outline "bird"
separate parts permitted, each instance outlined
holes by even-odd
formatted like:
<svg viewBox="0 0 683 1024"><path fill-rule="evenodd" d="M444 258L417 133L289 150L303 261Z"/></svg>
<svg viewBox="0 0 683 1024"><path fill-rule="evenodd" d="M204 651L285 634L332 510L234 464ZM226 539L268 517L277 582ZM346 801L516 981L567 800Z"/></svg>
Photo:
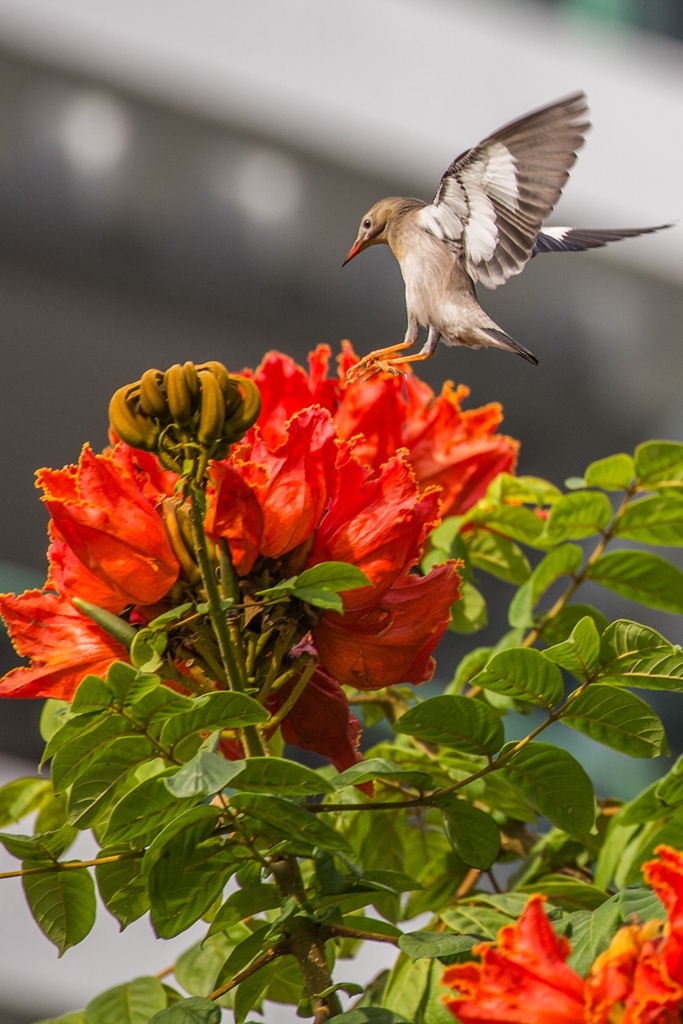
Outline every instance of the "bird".
<svg viewBox="0 0 683 1024"><path fill-rule="evenodd" d="M581 229L543 226L543 221L554 209L590 126L586 96L581 90L513 120L455 159L443 174L431 205L417 198L391 197L380 200L362 217L357 238L341 266L372 245L389 244L399 264L405 283L408 324L403 342L371 352L348 370L347 382L369 379L383 372L399 374L403 364L431 358L439 342L476 348L483 346L514 352L536 366L538 358L495 323L480 306L475 291L476 281L492 290L523 270L530 259L539 253L577 251L605 246L610 242L660 231L671 224L640 228L610 229ZM427 340L418 352L404 353L418 341L420 327L427 328Z"/></svg>

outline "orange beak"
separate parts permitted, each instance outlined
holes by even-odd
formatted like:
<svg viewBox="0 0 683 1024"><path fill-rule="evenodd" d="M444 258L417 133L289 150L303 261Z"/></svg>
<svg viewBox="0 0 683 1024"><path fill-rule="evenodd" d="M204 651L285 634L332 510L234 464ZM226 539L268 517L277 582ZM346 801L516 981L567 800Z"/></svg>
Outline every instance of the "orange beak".
<svg viewBox="0 0 683 1024"><path fill-rule="evenodd" d="M359 237L356 241L343 262L342 267L344 266L360 252L363 247L363 239Z"/></svg>

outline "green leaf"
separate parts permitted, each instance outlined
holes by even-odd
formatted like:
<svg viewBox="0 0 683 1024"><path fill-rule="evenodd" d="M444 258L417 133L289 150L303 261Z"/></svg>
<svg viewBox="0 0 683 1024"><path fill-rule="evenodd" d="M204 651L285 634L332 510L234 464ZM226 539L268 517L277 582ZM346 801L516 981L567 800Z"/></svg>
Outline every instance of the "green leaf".
<svg viewBox="0 0 683 1024"><path fill-rule="evenodd" d="M575 675L586 682L596 671L600 662L600 637L592 617L586 615L577 623L568 639L542 652L544 657Z"/></svg>
<svg viewBox="0 0 683 1024"><path fill-rule="evenodd" d="M68 827L63 827L51 833L37 834L27 836L14 833L0 834L0 842L12 856L25 860L33 860L45 862L54 862L59 858L73 841L74 830Z"/></svg>
<svg viewBox="0 0 683 1024"><path fill-rule="evenodd" d="M174 715L167 721L161 732L160 742L163 747L172 750L180 741L193 734L227 728L237 728L265 721L269 716L263 707L250 697L238 692L219 691L192 699L192 708Z"/></svg>
<svg viewBox="0 0 683 1024"><path fill-rule="evenodd" d="M526 628L533 623L533 610L540 598L557 579L564 575L574 576L579 572L583 559L582 549L574 544L568 543L551 550L536 567L528 581L521 587L511 601L508 616L510 625Z"/></svg>
<svg viewBox="0 0 683 1024"><path fill-rule="evenodd" d="M432 784L432 777L425 772L415 771L385 759L381 758L368 758L359 763L352 766L330 780L335 790L339 790L352 785L360 785L366 782L384 779L392 781L405 783L421 790L429 789Z"/></svg>
<svg viewBox="0 0 683 1024"><path fill-rule="evenodd" d="M447 688L446 695L460 695L463 688L476 674L484 668L493 651L493 647L478 647L464 655L457 667L452 681Z"/></svg>
<svg viewBox="0 0 683 1024"><path fill-rule="evenodd" d="M677 494L660 494L643 498L630 503L615 523L614 530L615 536L648 544L658 545L683 546L683 498Z"/></svg>
<svg viewBox="0 0 683 1024"><path fill-rule="evenodd" d="M114 807L109 818L104 838L109 845L134 841L140 847L146 846L159 832L171 820L185 807L185 803L172 794L160 778L153 777L144 781L126 793Z"/></svg>
<svg viewBox="0 0 683 1024"><path fill-rule="evenodd" d="M163 663L163 655L167 647L168 639L165 632L146 627L139 630L134 638L130 648L131 661L136 668L144 673L155 673Z"/></svg>
<svg viewBox="0 0 683 1024"><path fill-rule="evenodd" d="M131 735L131 726L123 717L116 715L105 717L97 715L84 721L84 716L69 719L53 736L46 746L45 757L52 757L51 776L56 793L64 791L100 754L114 738L127 734Z"/></svg>
<svg viewBox="0 0 683 1024"><path fill-rule="evenodd" d="M272 933L269 925L264 925L251 934L236 945L223 965L216 979L216 987L220 987L249 965L262 951L267 942L272 941Z"/></svg>
<svg viewBox="0 0 683 1024"><path fill-rule="evenodd" d="M491 658L485 669L471 680L473 685L540 706L550 710L562 699L564 688L560 670L545 658L540 651L529 648L512 648L503 651Z"/></svg>
<svg viewBox="0 0 683 1024"><path fill-rule="evenodd" d="M569 637L577 624L582 618L590 617L593 621L599 634L602 634L608 625L608 621L602 613L592 606L580 603L566 605L543 625L541 636L547 644L552 645L562 642Z"/></svg>
<svg viewBox="0 0 683 1024"><path fill-rule="evenodd" d="M611 675L622 675L645 659L654 660L665 658L674 652L674 646L659 633L652 628L630 620L620 619L611 624L603 633L601 644L601 659L604 672Z"/></svg>
<svg viewBox="0 0 683 1024"><path fill-rule="evenodd" d="M467 535L466 541L470 560L473 566L482 569L504 581L519 585L527 581L531 570L527 559L519 547L511 540L487 529L477 529Z"/></svg>
<svg viewBox="0 0 683 1024"><path fill-rule="evenodd" d="M245 760L229 761L224 757L210 750L202 749L174 775L164 775L163 784L175 799L210 796L215 794L229 785L234 785L236 777L243 771L247 762Z"/></svg>
<svg viewBox="0 0 683 1024"><path fill-rule="evenodd" d="M679 614L683 613L683 573L660 556L644 551L619 550L604 554L588 569L587 577L622 596L654 608Z"/></svg>
<svg viewBox="0 0 683 1024"><path fill-rule="evenodd" d="M166 1007L167 997L161 982L156 978L150 976L137 978L129 983L114 987L97 996L87 1004L85 1010L86 1024L149 1024L150 1018Z"/></svg>
<svg viewBox="0 0 683 1024"><path fill-rule="evenodd" d="M394 732L410 735L425 742L437 743L477 755L490 756L497 752L504 742L504 731L501 719L484 702L458 695L440 695L429 699L410 709L393 724Z"/></svg>
<svg viewBox="0 0 683 1024"><path fill-rule="evenodd" d="M201 997L194 996L175 1003L156 1014L149 1020L148 1024L220 1024L222 1014L220 1007L216 1003Z"/></svg>
<svg viewBox="0 0 683 1024"><path fill-rule="evenodd" d="M594 885L559 873L549 873L533 880L530 884L518 886L515 891L529 893L542 892L551 903L558 905L570 912L583 909L591 911L595 910L607 901L608 897L607 893Z"/></svg>
<svg viewBox="0 0 683 1024"><path fill-rule="evenodd" d="M231 810L241 812L257 821L260 832L276 841L291 839L303 844L330 850L352 851L344 836L302 807L284 798L276 796L257 795L249 793L238 793L230 799Z"/></svg>
<svg viewBox="0 0 683 1024"><path fill-rule="evenodd" d="M227 934L210 934L184 951L176 961L174 969L174 975L177 983L191 995L206 997L216 988L216 983L221 967L236 945L251 933L247 926L239 924Z"/></svg>
<svg viewBox="0 0 683 1024"><path fill-rule="evenodd" d="M252 757L243 763L243 768L233 780L231 784L234 789L273 795L294 796L311 795L334 792L335 787L318 773L309 768L286 759L274 757Z"/></svg>
<svg viewBox="0 0 683 1024"><path fill-rule="evenodd" d="M610 899L592 913L572 915L571 945L573 950L567 964L584 976L599 954L605 950L622 922L617 902Z"/></svg>
<svg viewBox="0 0 683 1024"><path fill-rule="evenodd" d="M544 528L544 521L533 511L521 505L499 505L486 511L481 517L477 517L477 521L497 534L533 546Z"/></svg>
<svg viewBox="0 0 683 1024"><path fill-rule="evenodd" d="M579 835L591 830L595 816L595 799L591 781L581 765L566 751L551 744L532 741L516 752L502 770L507 777L518 786L530 802L555 825L572 835ZM505 755L505 747L500 756Z"/></svg>
<svg viewBox="0 0 683 1024"><path fill-rule="evenodd" d="M211 837L221 814L221 810L213 805L202 804L184 811L169 823L161 832L157 834L145 853L143 864L143 869L147 874L157 861L164 853L169 845L177 839L181 839L183 845L189 848L193 842L198 843Z"/></svg>
<svg viewBox="0 0 683 1024"><path fill-rule="evenodd" d="M120 790L121 785L134 770L146 761L156 757L157 750L146 736L117 736L101 750L98 755L73 783L68 801L69 822L82 829L91 825L105 812Z"/></svg>
<svg viewBox="0 0 683 1024"><path fill-rule="evenodd" d="M612 507L608 498L604 493L593 491L575 491L566 495L552 507L545 528L545 535L553 544L559 541L580 539L599 533L605 528L612 518Z"/></svg>
<svg viewBox="0 0 683 1024"><path fill-rule="evenodd" d="M457 854L470 867L488 870L496 859L500 850L500 833L497 825L490 815L464 800L453 797L445 797L438 800L438 804L443 813L445 830Z"/></svg>
<svg viewBox="0 0 683 1024"><path fill-rule="evenodd" d="M471 634L486 627L488 620L488 613L485 599L473 584L466 580L463 580L460 587L461 597L452 604L451 609L452 622L448 625L450 630L464 634Z"/></svg>
<svg viewBox="0 0 683 1024"><path fill-rule="evenodd" d="M354 565L337 561L329 561L320 563L306 570L299 575L296 581L295 590L310 587L322 588L336 592L342 592L369 585L371 581L361 569Z"/></svg>
<svg viewBox="0 0 683 1024"><path fill-rule="evenodd" d="M574 699L570 699L560 719L563 723L607 746L634 757L652 757L669 753L663 726L658 717L642 699L616 686L593 683Z"/></svg>
<svg viewBox="0 0 683 1024"><path fill-rule="evenodd" d="M82 941L92 929L96 914L96 904L93 880L86 868L75 868L66 870L55 870L37 874L25 874L22 878L23 889L32 914L41 930L58 949L60 956L68 949ZM42 865L39 861L25 860L22 865L25 870Z"/></svg>
<svg viewBox="0 0 683 1024"><path fill-rule="evenodd" d="M52 791L52 786L49 780L39 778L27 777L13 780L0 788L0 827L4 827L8 824L15 823L28 814L37 809Z"/></svg>
<svg viewBox="0 0 683 1024"><path fill-rule="evenodd" d="M487 494L494 500L501 502L512 501L541 506L554 503L561 499L562 493L556 486L541 478L526 475L522 476L515 476L505 473L501 473L496 476L490 485Z"/></svg>
<svg viewBox="0 0 683 1024"><path fill-rule="evenodd" d="M635 467L633 459L629 455L621 453L597 461L590 464L585 473L585 482L588 487L600 487L608 491L617 491L629 488L635 476Z"/></svg>
<svg viewBox="0 0 683 1024"><path fill-rule="evenodd" d="M161 938L170 938L179 934L205 914L215 901L221 897L226 882L244 860L245 850L218 838L202 839L206 831L204 823L199 822L194 830L188 829L177 835L168 844L149 870L147 882L151 905L151 921L156 934Z"/></svg>
<svg viewBox="0 0 683 1024"><path fill-rule="evenodd" d="M643 487L650 489L679 485L683 480L683 444L669 441L651 441L637 446L635 453L635 468L639 483Z"/></svg>
<svg viewBox="0 0 683 1024"><path fill-rule="evenodd" d="M70 713L71 703L56 699L48 698L44 703L41 713L39 725L40 734L43 740L47 743L55 732L63 725L67 715Z"/></svg>
<svg viewBox="0 0 683 1024"><path fill-rule="evenodd" d="M150 906L142 871L142 857L130 857L130 849L122 846L107 846L100 850L98 857L103 859L117 855L122 859L98 864L95 869L98 888L102 900L109 911L119 922L123 929L149 911Z"/></svg>
<svg viewBox="0 0 683 1024"><path fill-rule="evenodd" d="M308 586L304 587L297 586L292 591L292 596L313 606L327 610L332 610L342 614L344 613L344 607L342 598L337 592L323 587Z"/></svg>
<svg viewBox="0 0 683 1024"><path fill-rule="evenodd" d="M418 931L403 934L400 938L398 944L401 950L405 953L414 961L421 958L447 958L470 952L479 939L472 936L457 934L450 932L439 932Z"/></svg>
<svg viewBox="0 0 683 1024"><path fill-rule="evenodd" d="M222 905L215 915L208 933L210 935L223 931L246 919L264 911L272 909L279 905L281 898L277 886L273 884L259 884L247 889L240 889L232 893Z"/></svg>

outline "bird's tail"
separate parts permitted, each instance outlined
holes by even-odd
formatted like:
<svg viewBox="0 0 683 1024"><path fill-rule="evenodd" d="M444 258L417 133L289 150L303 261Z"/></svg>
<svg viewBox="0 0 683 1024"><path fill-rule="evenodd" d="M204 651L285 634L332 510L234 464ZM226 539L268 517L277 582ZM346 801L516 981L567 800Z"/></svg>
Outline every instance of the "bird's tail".
<svg viewBox="0 0 683 1024"><path fill-rule="evenodd" d="M479 327L476 332L479 343L485 346L494 347L517 354L534 365L538 365L538 359L528 350L503 331L498 328L486 327Z"/></svg>
<svg viewBox="0 0 683 1024"><path fill-rule="evenodd" d="M612 242L619 241L625 238L634 237L654 233L672 227L672 223L662 225L637 228L613 229L586 229L566 227L544 227L539 231L531 256L541 253L550 252L582 251L593 248L603 247Z"/></svg>

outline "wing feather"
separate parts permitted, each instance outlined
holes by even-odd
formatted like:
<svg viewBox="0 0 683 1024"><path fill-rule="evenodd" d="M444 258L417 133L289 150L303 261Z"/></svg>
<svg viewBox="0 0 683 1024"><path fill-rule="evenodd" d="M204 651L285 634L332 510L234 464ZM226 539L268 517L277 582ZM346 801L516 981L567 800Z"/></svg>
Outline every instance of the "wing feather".
<svg viewBox="0 0 683 1024"><path fill-rule="evenodd" d="M454 160L443 176L432 204L425 207L419 214L421 226L444 241L464 263L470 276L490 288L495 288L522 270L532 254L542 222L556 205L589 125L585 95L580 92L531 113L503 127Z"/></svg>

